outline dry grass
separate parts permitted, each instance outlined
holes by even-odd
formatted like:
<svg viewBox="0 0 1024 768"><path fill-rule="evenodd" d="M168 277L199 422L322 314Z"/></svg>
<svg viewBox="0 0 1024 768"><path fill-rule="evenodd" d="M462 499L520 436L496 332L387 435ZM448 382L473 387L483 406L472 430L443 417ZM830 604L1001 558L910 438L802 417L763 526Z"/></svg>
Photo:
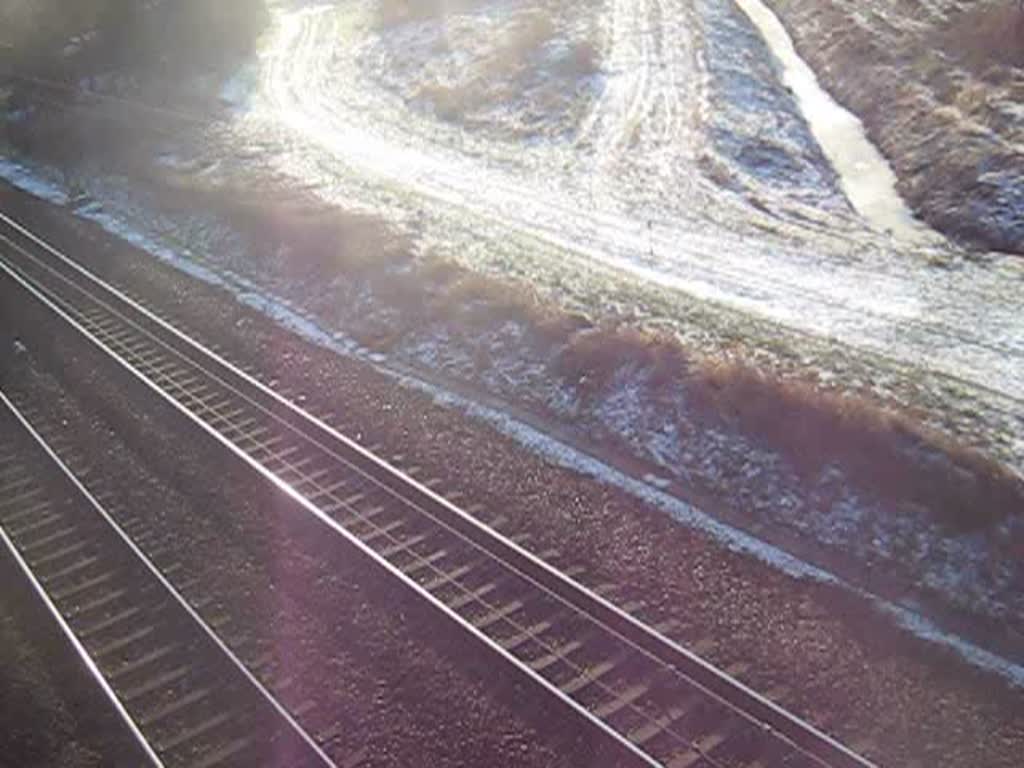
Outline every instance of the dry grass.
<svg viewBox="0 0 1024 768"><path fill-rule="evenodd" d="M559 355L556 366L557 374L576 387L583 397L598 397L611 386L618 371L628 366L646 372L653 390L658 391L678 384L686 379L689 366L680 346L672 337L629 327L606 326L577 333Z"/></svg>
<svg viewBox="0 0 1024 768"><path fill-rule="evenodd" d="M618 372L627 367L644 372L651 398L683 393L696 421L745 436L784 457L791 467L810 482L830 465L837 465L857 488L895 504L911 504L926 509L953 532L981 529L1009 515L1024 512L1024 483L1010 471L987 457L921 425L910 414L894 413L865 398L834 394L806 381L778 380L737 362L717 363L691 360L673 336L624 326L591 327L584 319L560 316L541 305L531 291L464 274L437 301L448 302L448 321L462 323L471 314L479 324L507 316L535 328L541 323L552 329L545 338L549 354L558 349L551 369L583 398L593 400L610 395Z"/></svg>
<svg viewBox="0 0 1024 768"><path fill-rule="evenodd" d="M591 76L599 71L603 62L602 53L597 43L592 40L580 42L572 47L570 54L564 61L560 68L560 73L564 76L575 79L579 79Z"/></svg>
<svg viewBox="0 0 1024 768"><path fill-rule="evenodd" d="M544 48L559 36L558 18L565 10L557 7L532 7L515 9L496 32L487 27L473 28L470 17L447 26L444 17L473 10L474 2L412 4L391 0L378 8L378 25L386 28L412 21L433 21L439 33L434 52L444 57L458 51L462 54L452 76L419 83L415 95L416 101L428 105L436 117L446 122L465 123L477 119L488 120L479 113L492 109L527 103L538 115L563 113L571 103L579 82L595 73L600 65L600 51L590 42L576 43L557 61L549 61Z"/></svg>
<svg viewBox="0 0 1024 768"><path fill-rule="evenodd" d="M913 504L925 508L954 531L978 530L1009 515L1024 512L1024 485L1015 475L992 460L920 425L908 415L890 412L863 398L826 392L807 382L774 380L740 364L702 365L688 384L689 393L698 397L704 409L717 420L783 454L795 469L807 476L815 475L830 464L837 464L854 484L892 502Z"/></svg>
<svg viewBox="0 0 1024 768"><path fill-rule="evenodd" d="M457 278L449 282L443 291L438 294L434 303L438 318L461 324L499 324L509 321L528 324L544 310L535 293L529 286L504 283L488 276L466 270L460 270Z"/></svg>
<svg viewBox="0 0 1024 768"><path fill-rule="evenodd" d="M984 73L992 64L1024 68L1024 12L1018 9L1017 3L1006 0L989 0L976 5L958 16L948 29L941 33L938 43L943 50L965 61L978 74Z"/></svg>
<svg viewBox="0 0 1024 768"><path fill-rule="evenodd" d="M244 203L231 204L230 220L238 224L243 231L252 233L267 250L276 253L284 248L293 267L327 276L342 272L368 273L402 258L409 252L384 223L372 216L294 205L256 204Z"/></svg>
<svg viewBox="0 0 1024 768"><path fill-rule="evenodd" d="M442 120L459 121L484 107L515 101L523 87L522 80L544 44L550 41L557 31L550 16L541 12L520 14L502 30L500 38L492 41L488 54L475 63L470 71L463 71L458 79L452 81L427 83L419 89L419 98L431 104L436 115Z"/></svg>
<svg viewBox="0 0 1024 768"><path fill-rule="evenodd" d="M378 0L377 7L376 22L378 27L382 28L410 22L436 18L452 13L463 13L480 4L480 0Z"/></svg>
<svg viewBox="0 0 1024 768"><path fill-rule="evenodd" d="M807 381L777 380L741 364L690 360L672 336L626 328L604 328L577 333L559 357L558 373L584 397L597 398L609 395L616 373L626 365L645 372L652 397L683 393L695 420L725 431L740 434L781 455L809 483L830 465L838 466L856 487L895 504L912 504L926 509L953 532L982 529L1008 515L1024 513L1024 483L1002 465L927 428L907 414L894 413L865 398L827 392Z"/></svg>
<svg viewBox="0 0 1024 768"><path fill-rule="evenodd" d="M382 220L374 216L342 210L298 193L268 197L232 187L207 189L186 185L178 188L164 187L164 199L173 200L175 194L184 211L199 209L210 211L246 237L246 255L267 265L286 270L295 277L307 276L328 279L343 274L366 276L411 260L412 244L393 230Z"/></svg>
<svg viewBox="0 0 1024 768"><path fill-rule="evenodd" d="M550 372L575 390L584 401L596 402L614 393L617 373L625 368L644 372L649 397L673 402L683 393L690 421L743 436L781 455L796 472L812 483L828 465L838 466L853 485L892 503L920 505L954 531L977 530L1024 509L1024 483L998 463L922 426L909 414L891 412L866 398L837 395L809 382L773 379L743 364L693 360L672 334L637 329L625 322L594 327L585 318L564 312L540 297L528 283L513 283L477 273L439 257L412 258L410 246L378 220L294 200L286 202L247 201L217 193L210 200L275 257L283 246L287 251L277 267L316 285L342 277L367 284L381 306L395 311L398 323L367 331L369 344L384 348L400 342L405 333L434 329L462 335L469 343L510 321L522 327L537 358L547 360Z"/></svg>
<svg viewBox="0 0 1024 768"><path fill-rule="evenodd" d="M475 272L440 258L428 257L418 262L415 269L403 274L391 273L373 282L375 291L383 291L382 295L407 296L401 305L404 326L417 328L438 327L467 336L480 335L510 322L528 331L524 338L532 347L532 352L542 358L550 356L553 350L566 346L576 334L590 326L584 317L559 311L540 297L527 283L511 282Z"/></svg>

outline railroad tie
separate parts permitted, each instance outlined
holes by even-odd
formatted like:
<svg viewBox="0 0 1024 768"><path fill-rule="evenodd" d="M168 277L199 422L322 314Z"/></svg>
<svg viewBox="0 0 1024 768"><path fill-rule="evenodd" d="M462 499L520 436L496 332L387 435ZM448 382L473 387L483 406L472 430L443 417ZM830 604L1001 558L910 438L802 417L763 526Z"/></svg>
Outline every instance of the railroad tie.
<svg viewBox="0 0 1024 768"><path fill-rule="evenodd" d="M421 585L427 592L432 592L440 587L450 583L456 581L471 572L476 564L470 565L467 564L456 568L453 570L442 574Z"/></svg>
<svg viewBox="0 0 1024 768"><path fill-rule="evenodd" d="M189 666L182 665L149 680L139 685L121 692L121 697L124 702L130 703L157 691L162 688L179 682L189 675L191 670Z"/></svg>
<svg viewBox="0 0 1024 768"><path fill-rule="evenodd" d="M295 483L293 487L298 491L304 495L308 489L304 489L304 486L311 485L315 488L320 488L319 483L325 478L329 476L335 471L333 467L320 468L314 472L304 475L300 480Z"/></svg>
<svg viewBox="0 0 1024 768"><path fill-rule="evenodd" d="M114 589L91 601L71 607L70 612L75 617L80 617L94 610L98 610L123 597L127 594L127 589Z"/></svg>
<svg viewBox="0 0 1024 768"><path fill-rule="evenodd" d="M27 501L38 497L44 493L43 489L39 487L34 487L16 497L3 499L0 503L0 515L6 519L8 517L6 510L12 508L19 507Z"/></svg>
<svg viewBox="0 0 1024 768"><path fill-rule="evenodd" d="M69 525L48 534L33 541L22 544L20 548L23 554L29 555L39 549L45 548L54 542L72 535L78 533L78 528Z"/></svg>
<svg viewBox="0 0 1024 768"><path fill-rule="evenodd" d="M504 605L491 611L478 619L471 620L471 622L477 629L482 631L503 620L525 606L524 602L520 600L514 600Z"/></svg>
<svg viewBox="0 0 1024 768"><path fill-rule="evenodd" d="M447 549L439 549L426 556L417 558L407 565L402 568L402 572L408 576L412 576L425 568L431 568L439 561L446 557L449 553Z"/></svg>
<svg viewBox="0 0 1024 768"><path fill-rule="evenodd" d="M495 590L498 586L498 582L492 581L472 591L461 595L447 602L447 606L453 610L458 611L467 605L480 599Z"/></svg>
<svg viewBox="0 0 1024 768"><path fill-rule="evenodd" d="M105 631L139 615L143 609L138 606L133 606L95 623L92 623L87 627L79 629L78 634L82 640L86 640L100 634Z"/></svg>
<svg viewBox="0 0 1024 768"><path fill-rule="evenodd" d="M603 719L610 718L625 708L630 706L640 699L651 690L650 686L645 683L641 683L629 687L620 692L615 698L593 710L593 714L599 718Z"/></svg>
<svg viewBox="0 0 1024 768"><path fill-rule="evenodd" d="M398 519L381 526L376 527L368 533L359 536L360 540L365 544L372 542L381 537L390 537L392 533L405 525L406 521L402 519Z"/></svg>
<svg viewBox="0 0 1024 768"><path fill-rule="evenodd" d="M174 750L186 744L235 719L236 715L232 712L221 712L210 717L195 726L178 732L175 736L160 742L160 750L165 751Z"/></svg>
<svg viewBox="0 0 1024 768"><path fill-rule="evenodd" d="M113 571L107 571L95 577L79 583L70 586L62 590L51 592L51 596L55 602L59 602L92 589L97 586L112 580L117 574Z"/></svg>
<svg viewBox="0 0 1024 768"><path fill-rule="evenodd" d="M671 707L662 715L651 720L646 724L635 729L628 734L628 740L640 747L668 729L676 722L683 718L693 706L677 705Z"/></svg>
<svg viewBox="0 0 1024 768"><path fill-rule="evenodd" d="M16 465L13 470L7 474L9 478L4 477L4 483L0 488L0 497L7 497L13 490L33 485L36 481L32 476L23 473L22 467Z"/></svg>
<svg viewBox="0 0 1024 768"><path fill-rule="evenodd" d="M180 650L180 646L175 643L171 643L162 646L118 667L110 672L108 676L112 682L116 682L142 669L150 664L154 663Z"/></svg>
<svg viewBox="0 0 1024 768"><path fill-rule="evenodd" d="M48 585L56 581L75 575L99 562L100 558L95 555L91 555L82 558L74 563L46 576L44 582Z"/></svg>
<svg viewBox="0 0 1024 768"><path fill-rule="evenodd" d="M235 739L220 747L216 750L205 756L197 762L193 763L190 768L217 768L218 766L234 764L236 757L254 745L254 740L248 736L244 736Z"/></svg>
<svg viewBox="0 0 1024 768"><path fill-rule="evenodd" d="M734 719L727 727L719 729L697 740L690 750L669 760L666 768L692 768L713 754L716 749L741 730Z"/></svg>
<svg viewBox="0 0 1024 768"><path fill-rule="evenodd" d="M8 513L0 513L6 526L21 520L35 519L38 514L43 511L51 508L50 499L45 499L27 507ZM8 527L7 531L12 536L17 536L16 532L12 529ZM0 509L1 511L7 502L0 502Z"/></svg>
<svg viewBox="0 0 1024 768"><path fill-rule="evenodd" d="M144 727L151 727L172 716L201 702L210 696L214 692L209 688L199 688L188 692L184 695L149 712L140 720L140 725Z"/></svg>
<svg viewBox="0 0 1024 768"><path fill-rule="evenodd" d="M367 522L378 516L387 509L383 506L377 505L365 511L360 512L344 517L338 519L338 522L344 527L348 528L358 524Z"/></svg>
<svg viewBox="0 0 1024 768"><path fill-rule="evenodd" d="M381 556L389 559L400 553L418 545L429 538L429 534L419 534L410 537L403 541L388 547L380 551Z"/></svg>
<svg viewBox="0 0 1024 768"><path fill-rule="evenodd" d="M127 635L113 640L109 643L94 649L92 654L94 659L98 662L110 655L118 651L126 649L135 643L146 638L155 632L157 628L151 624L140 628Z"/></svg>
<svg viewBox="0 0 1024 768"><path fill-rule="evenodd" d="M607 675L618 665L617 661L608 660L586 669L580 675L563 685L559 686L563 693L570 696L577 693L596 682Z"/></svg>
<svg viewBox="0 0 1024 768"><path fill-rule="evenodd" d="M548 653L529 663L530 668L534 671L539 673L560 662L567 661L570 655L583 647L583 642L577 639L568 641L553 649Z"/></svg>
<svg viewBox="0 0 1024 768"><path fill-rule="evenodd" d="M499 642L503 649L509 652L513 652L522 645L537 638L549 630L553 626L553 622L549 620L545 620L537 623L531 626L522 632Z"/></svg>

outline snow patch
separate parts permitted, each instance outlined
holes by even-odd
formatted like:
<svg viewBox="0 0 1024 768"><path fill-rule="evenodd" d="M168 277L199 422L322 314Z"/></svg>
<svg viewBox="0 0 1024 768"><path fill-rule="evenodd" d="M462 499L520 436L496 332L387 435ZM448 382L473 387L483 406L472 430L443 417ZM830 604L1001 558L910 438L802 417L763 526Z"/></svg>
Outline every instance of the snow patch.
<svg viewBox="0 0 1024 768"><path fill-rule="evenodd" d="M219 274L183 256L152 237L142 233L132 226L125 223L115 216L107 212L97 204L93 203L75 211L83 218L92 221L108 232L134 245L159 259L172 265L181 271L206 283L221 287L227 287L227 283Z"/></svg>
<svg viewBox="0 0 1024 768"><path fill-rule="evenodd" d="M661 490L666 490L672 486L672 479L662 477L649 473L648 473L643 476L643 481Z"/></svg>
<svg viewBox="0 0 1024 768"><path fill-rule="evenodd" d="M953 651L973 666L996 674L1011 683L1014 687L1024 689L1024 665L1017 664L950 633L945 632L919 614L893 604L880 601L876 601L880 608L893 617L898 624L918 638Z"/></svg>
<svg viewBox="0 0 1024 768"><path fill-rule="evenodd" d="M316 344L341 354L367 359L371 356L368 351L353 340L338 332L330 333L323 329L312 320L290 308L287 301L273 299L258 293L237 290L233 292L239 302L264 314L273 319L280 325L294 332L300 336Z"/></svg>
<svg viewBox="0 0 1024 768"><path fill-rule="evenodd" d="M54 180L47 179L41 171L32 169L8 158L0 158L0 177L23 191L62 206L68 203L69 197L62 185Z"/></svg>
<svg viewBox="0 0 1024 768"><path fill-rule="evenodd" d="M843 189L854 208L869 222L881 231L889 231L903 240L913 243L940 243L943 239L914 218L897 191L895 174L881 153L869 140L859 119L839 104L821 87L812 69L800 58L788 33L776 15L760 0L736 0L737 4L757 27L783 67L783 79L796 95L800 108L825 154L839 175Z"/></svg>
<svg viewBox="0 0 1024 768"><path fill-rule="evenodd" d="M254 89L254 73L247 67L240 70L224 82L221 88L219 96L221 103L235 111L244 111L249 107Z"/></svg>

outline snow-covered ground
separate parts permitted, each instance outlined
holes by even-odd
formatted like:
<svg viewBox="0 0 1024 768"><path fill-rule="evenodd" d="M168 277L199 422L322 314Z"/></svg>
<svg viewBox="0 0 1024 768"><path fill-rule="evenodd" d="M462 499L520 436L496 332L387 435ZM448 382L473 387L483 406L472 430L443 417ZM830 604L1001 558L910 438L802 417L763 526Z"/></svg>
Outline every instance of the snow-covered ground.
<svg viewBox="0 0 1024 768"><path fill-rule="evenodd" d="M850 179L837 176L818 143L803 114L800 102L817 104L811 116L826 123L841 117L841 138L860 131L822 95L815 99L809 73L799 74L801 100L785 86L795 62L783 69L743 10L727 0L612 0L580 10L561 3L488 0L460 3L452 13L422 12L407 21L381 24L376 1L279 5L257 70L250 109L232 126L232 135L253 148L239 164L264 163L328 200L383 216L403 230L421 252L439 252L483 273L513 276L594 313L632 314L631 301L608 289L609 279L632 281L640 291L660 290L678 305L732 313L765 328L779 327L891 365L905 379L953 392L964 410L994 424L1003 460L1024 471L1024 314L1019 290L1024 270L1021 260L997 254L968 258L933 237L908 242L879 233L848 204L843 192ZM693 331L682 320L655 312L649 319L692 341ZM537 109L554 90L562 96L549 110ZM521 84L490 83L495 73ZM885 187L868 174L869 192Z"/></svg>
<svg viewBox="0 0 1024 768"><path fill-rule="evenodd" d="M424 246L460 253L467 260L510 259L543 243L568 259L614 268L674 291L953 377L1014 404L1024 401L1024 325L1019 288L1024 271L1018 260L996 256L944 270L932 267L927 247L909 248L867 230L837 205L809 204L769 177L754 192L759 206L768 208L775 233L756 229L764 218L744 195L729 193L700 171L700 158L715 151L702 130L715 97L704 60L701 9L681 0L611 0L598 16L603 64L578 97L588 103L575 130L539 131L530 142L507 141L507 131L473 130L440 119L403 96L387 63L446 43L466 46L463 59L446 68L471 67L530 4L492 1L461 14L420 19L383 32L376 27L374 2L278 8L273 32L264 52L260 85L251 110L236 126L276 154L273 163L340 203L357 196L364 205L376 199L402 223L413 217ZM429 67L407 67L407 80L439 77ZM572 40L575 28L556 29L558 40ZM787 157L797 163L806 150L800 145ZM818 180L822 198L830 191L828 179ZM799 140L814 146L808 130ZM508 121L520 116L510 107Z"/></svg>

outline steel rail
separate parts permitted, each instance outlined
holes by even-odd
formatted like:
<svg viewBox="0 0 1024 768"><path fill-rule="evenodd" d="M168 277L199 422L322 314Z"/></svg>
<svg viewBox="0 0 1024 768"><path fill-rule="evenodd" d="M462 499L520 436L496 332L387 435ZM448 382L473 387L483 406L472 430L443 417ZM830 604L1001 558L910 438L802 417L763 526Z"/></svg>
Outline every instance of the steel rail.
<svg viewBox="0 0 1024 768"><path fill-rule="evenodd" d="M335 764L286 709L246 666L217 633L140 548L114 518L64 462L5 393L0 390L0 410L7 412L46 458L62 482L69 486L105 526L132 555L132 561L140 565L190 621L190 626L198 630L217 650L221 658L250 685L257 696L285 725L304 747L306 761L303 765L336 768ZM88 652L33 571L32 566L22 555L1 524L0 536L37 593L85 663L89 672L97 681L106 696L111 699L119 715L127 721L134 737L141 743L149 759L162 768L165 764L151 745L117 693L104 676L99 665Z"/></svg>
<svg viewBox="0 0 1024 768"><path fill-rule="evenodd" d="M151 765L157 768L165 768L164 764L124 706L100 670L98 665L73 631L7 533L4 527L0 524L0 539L3 543L9 556L13 559L24 578L28 581L34 592L58 626L67 641L105 697L109 702Z"/></svg>
<svg viewBox="0 0 1024 768"><path fill-rule="evenodd" d="M642 764L654 768L661 765L557 688L455 612L403 573L293 488L222 436L218 431L183 407L172 397L118 356L111 355L126 372L138 380L270 484L346 540L388 573L397 578L434 608L455 622L519 672L524 674L551 694ZM22 287L106 354L112 354L106 347L63 309L0 259L0 270L19 283Z"/></svg>
<svg viewBox="0 0 1024 768"><path fill-rule="evenodd" d="M396 497L454 531L507 566L622 639L687 678L701 690L793 744L820 765L866 768L871 763L735 679L578 583L407 475L402 473L186 335L94 275L7 216L0 214L0 220L35 249L40 249L62 269L56 269L8 238L3 238L21 254L118 316L160 345L167 348L309 442L389 490ZM232 442L112 350L48 298L17 270L4 270L160 396L286 494L471 633L621 743L650 764L656 764L651 757L500 646L403 573L282 478ZM65 269L103 294L100 299L60 271Z"/></svg>

